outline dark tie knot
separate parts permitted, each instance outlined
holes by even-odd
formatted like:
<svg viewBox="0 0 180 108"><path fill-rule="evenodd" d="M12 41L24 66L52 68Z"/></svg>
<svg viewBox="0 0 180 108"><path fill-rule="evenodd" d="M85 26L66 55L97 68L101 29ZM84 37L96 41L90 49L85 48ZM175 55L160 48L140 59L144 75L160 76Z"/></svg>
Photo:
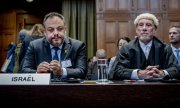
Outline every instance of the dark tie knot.
<svg viewBox="0 0 180 108"><path fill-rule="evenodd" d="M175 50L176 53L179 53L180 51L180 50Z"/></svg>
<svg viewBox="0 0 180 108"><path fill-rule="evenodd" d="M176 53L179 57L179 54L180 50L175 50Z"/></svg>
<svg viewBox="0 0 180 108"><path fill-rule="evenodd" d="M61 48L58 47L53 47L53 48L56 52Z"/></svg>

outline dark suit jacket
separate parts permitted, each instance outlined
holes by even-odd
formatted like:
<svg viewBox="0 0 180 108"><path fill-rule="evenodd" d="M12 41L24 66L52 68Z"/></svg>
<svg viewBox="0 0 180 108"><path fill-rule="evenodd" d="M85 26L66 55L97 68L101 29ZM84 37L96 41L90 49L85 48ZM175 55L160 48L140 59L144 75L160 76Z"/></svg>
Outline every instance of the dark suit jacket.
<svg viewBox="0 0 180 108"><path fill-rule="evenodd" d="M130 79L131 77L132 71L135 69L145 69L147 66L152 65L150 66L159 65L161 69L165 70L169 73L170 77L170 78L174 78L178 77L179 73L177 67L177 61L172 51L170 46L163 43L155 37L153 37L153 40L152 47L151 47L149 55L148 60L146 60L145 56L141 48L139 43L139 39L137 38L133 40L128 44L122 47L117 56L111 70L110 71L109 78L112 79L117 80Z"/></svg>
<svg viewBox="0 0 180 108"><path fill-rule="evenodd" d="M24 55L25 57L26 52L31 41L42 38L45 36L41 36L33 35L31 36L26 36L23 41L22 44L21 49L20 47L19 60L20 65L19 63L20 67L19 65L19 71L18 69L19 73L22 69L23 64L24 60Z"/></svg>
<svg viewBox="0 0 180 108"><path fill-rule="evenodd" d="M19 57L20 55L19 60L19 62L20 64L23 59L25 55L29 45L31 41L41 38L45 37L43 36L39 36L34 35L30 36L26 36L23 41L22 44L20 51L20 53Z"/></svg>
<svg viewBox="0 0 180 108"><path fill-rule="evenodd" d="M89 75L89 80L98 80L98 66L97 61L93 61L95 62L91 62L88 67Z"/></svg>
<svg viewBox="0 0 180 108"><path fill-rule="evenodd" d="M66 37L63 44L61 52L61 60L71 60L72 66L66 68L67 72L67 78L72 78L70 77L77 78L85 78L87 67L87 63L86 48L84 43L78 40L72 39L68 37ZM52 59L51 53L50 46L49 42L47 41L45 37L44 38L38 39L34 41L31 42L28 48L27 52L25 56L25 60L23 64L22 72L25 73L35 73L38 65L43 61L50 62Z"/></svg>

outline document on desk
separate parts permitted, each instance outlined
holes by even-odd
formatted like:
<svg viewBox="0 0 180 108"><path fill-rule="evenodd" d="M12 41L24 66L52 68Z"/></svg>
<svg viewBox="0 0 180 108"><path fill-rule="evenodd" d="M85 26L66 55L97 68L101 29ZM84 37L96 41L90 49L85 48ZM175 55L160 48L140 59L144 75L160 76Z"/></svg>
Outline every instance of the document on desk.
<svg viewBox="0 0 180 108"><path fill-rule="evenodd" d="M50 83L50 74L48 73L39 73L41 74L34 73L29 73L31 74L27 73L2 73L4 74L0 74L0 85L49 85Z"/></svg>

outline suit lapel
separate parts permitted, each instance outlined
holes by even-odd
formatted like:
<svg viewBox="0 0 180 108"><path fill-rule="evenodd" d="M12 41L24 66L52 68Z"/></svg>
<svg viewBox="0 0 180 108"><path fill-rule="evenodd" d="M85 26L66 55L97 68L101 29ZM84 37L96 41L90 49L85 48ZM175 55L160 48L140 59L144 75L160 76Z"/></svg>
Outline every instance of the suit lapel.
<svg viewBox="0 0 180 108"><path fill-rule="evenodd" d="M155 41L157 40L155 38L153 42L154 44L154 55L155 53L154 62L155 66L156 64L160 64L160 60L162 55L163 54L161 49L163 49L161 47L163 46L159 43Z"/></svg>
<svg viewBox="0 0 180 108"><path fill-rule="evenodd" d="M147 63L146 64L147 61L144 53L140 45L138 37L135 42L135 45L132 47L136 47L134 49L136 50L136 54L135 57L136 55L136 59L137 63L136 61L136 67L139 67L137 68L142 69L146 67Z"/></svg>
<svg viewBox="0 0 180 108"><path fill-rule="evenodd" d="M152 46L149 54L148 61L150 62L149 65L155 65L160 64L161 60L162 52L163 51L161 47L162 47L162 44L158 42L156 38L154 36Z"/></svg>
<svg viewBox="0 0 180 108"><path fill-rule="evenodd" d="M49 42L46 40L46 38L44 38L43 43L44 44L43 52L46 56L44 56L45 58L44 59L45 61L50 62L52 60L51 49L50 49L50 45ZM43 56L43 55L42 55Z"/></svg>
<svg viewBox="0 0 180 108"><path fill-rule="evenodd" d="M136 61L136 65L138 68L142 68L141 67L142 60L141 62L142 59L141 57L142 57L143 54L141 52L142 50L140 46L138 38L136 38L135 43L134 47L133 45L134 49L135 51L136 49L136 56L135 54L136 58L137 63ZM139 56L140 54L141 56Z"/></svg>
<svg viewBox="0 0 180 108"><path fill-rule="evenodd" d="M71 45L69 39L67 38L65 38L65 40L63 44L61 55L61 60L66 60L69 54L71 49Z"/></svg>

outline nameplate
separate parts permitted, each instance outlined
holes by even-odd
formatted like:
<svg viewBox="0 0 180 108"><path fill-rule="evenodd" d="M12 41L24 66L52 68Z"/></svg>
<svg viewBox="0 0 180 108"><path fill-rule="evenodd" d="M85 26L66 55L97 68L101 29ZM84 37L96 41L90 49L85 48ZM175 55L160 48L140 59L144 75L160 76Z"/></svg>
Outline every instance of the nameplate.
<svg viewBox="0 0 180 108"><path fill-rule="evenodd" d="M18 74L20 73L14 73L10 74L2 73L4 74L0 74L0 85L49 85L50 83L50 74L48 73L39 74L35 73L30 73L32 74L26 73L21 74L23 73Z"/></svg>

